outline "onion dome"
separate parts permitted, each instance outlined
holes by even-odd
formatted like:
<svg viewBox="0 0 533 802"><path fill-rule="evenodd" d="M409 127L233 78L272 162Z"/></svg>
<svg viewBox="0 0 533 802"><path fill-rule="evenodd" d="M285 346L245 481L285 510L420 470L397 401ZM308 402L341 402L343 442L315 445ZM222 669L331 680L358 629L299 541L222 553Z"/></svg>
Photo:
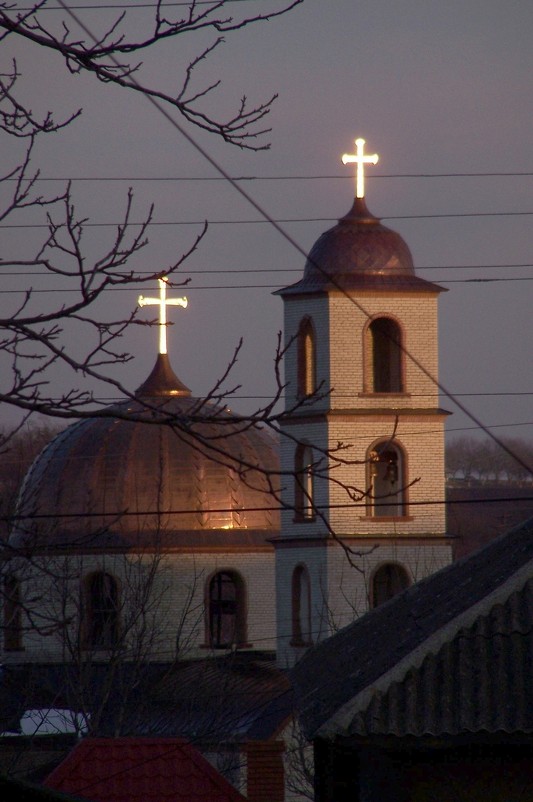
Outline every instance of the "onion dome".
<svg viewBox="0 0 533 802"><path fill-rule="evenodd" d="M396 232L388 228L369 212L364 197L356 197L350 211L333 227L322 234L312 247L305 266L303 278L295 284L278 291L280 295L316 293L338 289L347 291L365 289L379 290L404 289L419 291L441 291L441 288L416 276L411 252L402 237Z"/></svg>
<svg viewBox="0 0 533 802"><path fill-rule="evenodd" d="M160 353L153 371L135 395L65 429L45 448L28 472L20 494L16 522L10 541L16 547L63 550L68 552L136 548L199 548L264 542L279 531L278 503L270 490L277 487L278 459L275 443L265 432L215 403L194 397L173 372L166 355Z"/></svg>

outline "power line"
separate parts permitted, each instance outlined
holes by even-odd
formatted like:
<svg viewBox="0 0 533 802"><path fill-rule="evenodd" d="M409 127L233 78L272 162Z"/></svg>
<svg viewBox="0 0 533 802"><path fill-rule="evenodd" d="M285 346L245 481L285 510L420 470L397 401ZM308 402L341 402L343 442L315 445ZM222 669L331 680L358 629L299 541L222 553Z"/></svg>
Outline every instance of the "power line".
<svg viewBox="0 0 533 802"><path fill-rule="evenodd" d="M152 517L175 515L208 514L212 513L219 514L283 511L292 510L293 506L284 506L280 504L261 507L239 507L199 509L194 508L182 509L144 510L131 511L127 510L104 512L33 513L27 514L22 513L5 516L0 516L0 521L8 522L41 520L84 519L109 519L118 520L131 517ZM477 499L463 499L451 501L446 499L413 501L409 500L406 504L407 508L414 507L439 506L450 504L476 504L528 501L533 501L533 496L520 496ZM313 504L313 508L320 512L325 512L338 509L367 509L369 501L363 497L361 501L331 504ZM390 506L390 502L386 499L382 500L372 498L372 507ZM78 539L80 545L84 543L86 536L79 534ZM246 528L237 527L233 530L246 532Z"/></svg>
<svg viewBox="0 0 533 802"><path fill-rule="evenodd" d="M187 271L187 276L219 274L280 274L302 274L302 267L296 268L275 268L209 269L193 269ZM415 266L416 272L431 270L479 270L508 269L529 268L533 267L533 263L504 263L496 264L452 265ZM45 276L50 278L52 274L44 269L37 271L2 271L2 276ZM135 272L139 275L152 275L153 271L139 269ZM3 264L7 265L12 263L7 260L0 259L0 270Z"/></svg>
<svg viewBox="0 0 533 802"><path fill-rule="evenodd" d="M226 182L226 179L220 176L38 176L32 181L39 182L180 182ZM376 179L432 179L439 178L518 177L533 177L533 172L517 171L515 172L482 172L448 173L389 173L373 174L366 179L370 182ZM239 176L231 176L234 182L290 181L329 180L349 181L353 182L353 177L346 174L339 175L313 174L311 175L281 175L263 176L259 175ZM18 178L6 178L5 181L18 182Z"/></svg>
<svg viewBox="0 0 533 802"><path fill-rule="evenodd" d="M152 2L150 3L141 3L133 5L129 3L83 4L85 5L65 5L51 6L45 5L39 8L38 11L66 11L71 12L81 10L103 10L126 9L131 11L136 10L155 9L158 3ZM191 7L191 0L172 0L174 1L162 3L162 8L179 7ZM219 0L195 0L195 6L211 5L216 6ZM25 7L18 7L8 10L17 11L31 11L35 10L35 5ZM234 3L258 2L261 0L225 0L226 4Z"/></svg>
<svg viewBox="0 0 533 802"><path fill-rule="evenodd" d="M279 284L247 284L196 286L190 283L181 285L189 291L218 290L279 289ZM443 285L457 283L466 284L509 283L514 282L533 281L533 276L529 277L488 278L466 279L442 279L436 278L432 281ZM106 289L106 292L136 293L139 291L133 287L124 288L120 287L111 287ZM60 290L56 289L47 289L31 288L31 295L40 294L55 294ZM2 290L2 295L28 293L28 288L20 289ZM62 288L60 291L64 294L68 294L79 293L79 289Z"/></svg>
<svg viewBox="0 0 533 802"><path fill-rule="evenodd" d="M338 217L328 218L323 217L309 218L275 218L270 217L261 219L213 220L211 219L182 221L150 221L149 223L132 221L128 224L130 228L143 226L147 228L173 226L204 226L206 223L211 226L228 225L275 225L279 230L282 224L311 223L338 223ZM502 211L495 212L436 213L413 215L383 215L378 219L387 221L408 220L447 219L458 219L508 217L527 217L533 215L533 211ZM50 225L46 223L5 223L0 225L0 229L44 229L49 230ZM112 227L123 226L123 221L113 222L83 222L83 228ZM58 224L58 230L64 227Z"/></svg>

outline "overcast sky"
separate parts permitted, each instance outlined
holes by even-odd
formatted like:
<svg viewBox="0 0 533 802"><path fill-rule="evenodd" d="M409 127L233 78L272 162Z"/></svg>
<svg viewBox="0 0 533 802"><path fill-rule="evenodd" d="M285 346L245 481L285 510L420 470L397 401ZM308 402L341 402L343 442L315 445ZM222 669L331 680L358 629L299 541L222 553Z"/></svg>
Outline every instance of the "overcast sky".
<svg viewBox="0 0 533 802"><path fill-rule="evenodd" d="M531 238L533 173L533 2L527 0L392 0L307 0L289 15L227 36L225 45L198 69L198 87L221 77L223 85L208 103L219 110L236 108L242 95L260 102L276 91L280 95L269 118L271 149L252 155L189 127L188 131L233 176L255 178L242 184L275 220L282 220L287 231L307 252L319 235L349 209L353 196L352 169L341 166L340 157L360 135L381 160L368 174L366 197L370 210L403 236L411 249L419 275L447 287L440 304L441 381L487 424L503 435L533 438L531 357L533 341L531 314L533 280ZM153 200L157 209L148 247L134 265L142 269L161 270L190 246L204 219L211 224L201 247L182 268L190 307L173 311L168 348L175 371L197 396L206 393L222 372L241 336L245 343L229 386L242 385L231 407L245 413L273 390L273 357L282 320L282 302L271 292L300 278L304 259L227 184L215 178L215 171L141 95L99 83L91 75L71 76L58 57L13 39L1 45L2 70L15 55L24 78L24 92L35 110L54 109L57 117L83 106L83 116L40 148L35 163L46 178L72 178L78 212L95 223L119 222L130 184L136 192L135 220L140 220ZM187 60L212 40L209 34L169 42L145 56L145 81L171 89ZM144 381L156 357L156 331L137 328L125 335L122 347L136 356L120 373L119 379L132 390ZM2 279L5 290L54 290L54 299L68 288L57 279L21 275ZM109 293L101 306L102 313L125 318L134 307L140 289ZM91 29L120 12L102 8L111 4L88 0L76 4L95 8L76 11ZM32 229L3 230L5 252L13 255L39 233ZM93 225L85 234L88 251L95 254L111 240L113 228ZM150 13L128 1L128 25L140 32ZM234 12L279 7L277 0L252 0L233 4ZM448 421L451 432L475 425L458 412ZM20 296L5 293L0 300L4 316ZM51 293L36 293L35 302L47 308ZM4 172L16 153L4 151ZM467 173L531 175L456 176ZM59 388L73 377L55 376ZM443 399L442 406L454 412L453 402Z"/></svg>

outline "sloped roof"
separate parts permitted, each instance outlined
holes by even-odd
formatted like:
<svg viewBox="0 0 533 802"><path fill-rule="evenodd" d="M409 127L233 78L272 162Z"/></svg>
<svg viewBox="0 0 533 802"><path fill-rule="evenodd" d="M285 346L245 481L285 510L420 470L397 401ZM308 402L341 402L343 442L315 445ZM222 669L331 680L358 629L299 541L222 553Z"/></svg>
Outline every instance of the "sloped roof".
<svg viewBox="0 0 533 802"><path fill-rule="evenodd" d="M231 742L268 739L275 734L291 714L293 709L293 695L287 673L278 669L272 656L249 653L238 653L219 658L184 662L164 671L153 685L146 681L127 707L124 717L124 731L136 735L184 736L196 743ZM112 731L115 716L112 705L101 720L102 732Z"/></svg>
<svg viewBox="0 0 533 802"><path fill-rule="evenodd" d="M208 762L198 751L181 739L117 738L87 738L79 743L61 764L49 776L44 783L48 787L71 793L96 802L178 802L193 802L201 800L207 802L243 802L244 798Z"/></svg>
<svg viewBox="0 0 533 802"><path fill-rule="evenodd" d="M297 704L308 737L330 737L359 734L455 734L465 732L533 732L533 684L529 680L533 663L533 519L492 542L479 551L425 579L365 615L310 651L291 672Z"/></svg>
<svg viewBox="0 0 533 802"><path fill-rule="evenodd" d="M0 673L0 712L6 710L4 729L15 726L25 709L56 707L76 710L82 695L91 702L98 715L98 734L104 736L115 734L117 727L117 720L121 720L121 735L139 736L180 737L202 744L225 741L261 740L271 738L290 716L293 708L293 695L287 673L276 667L274 654L253 652L238 652L234 654L201 660L179 661L172 663L152 663L141 666L126 663L120 666L93 664L80 680L75 665L39 664L3 667Z"/></svg>

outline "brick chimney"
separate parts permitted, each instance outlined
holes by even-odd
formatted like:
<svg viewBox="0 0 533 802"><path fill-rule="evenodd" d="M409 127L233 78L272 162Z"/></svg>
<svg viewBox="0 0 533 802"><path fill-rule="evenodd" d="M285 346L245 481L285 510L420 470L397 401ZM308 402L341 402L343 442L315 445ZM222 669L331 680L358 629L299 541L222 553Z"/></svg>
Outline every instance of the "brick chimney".
<svg viewBox="0 0 533 802"><path fill-rule="evenodd" d="M247 766L247 795L249 802L284 802L284 773L283 754L285 747L284 743L280 741L251 741L246 744Z"/></svg>

